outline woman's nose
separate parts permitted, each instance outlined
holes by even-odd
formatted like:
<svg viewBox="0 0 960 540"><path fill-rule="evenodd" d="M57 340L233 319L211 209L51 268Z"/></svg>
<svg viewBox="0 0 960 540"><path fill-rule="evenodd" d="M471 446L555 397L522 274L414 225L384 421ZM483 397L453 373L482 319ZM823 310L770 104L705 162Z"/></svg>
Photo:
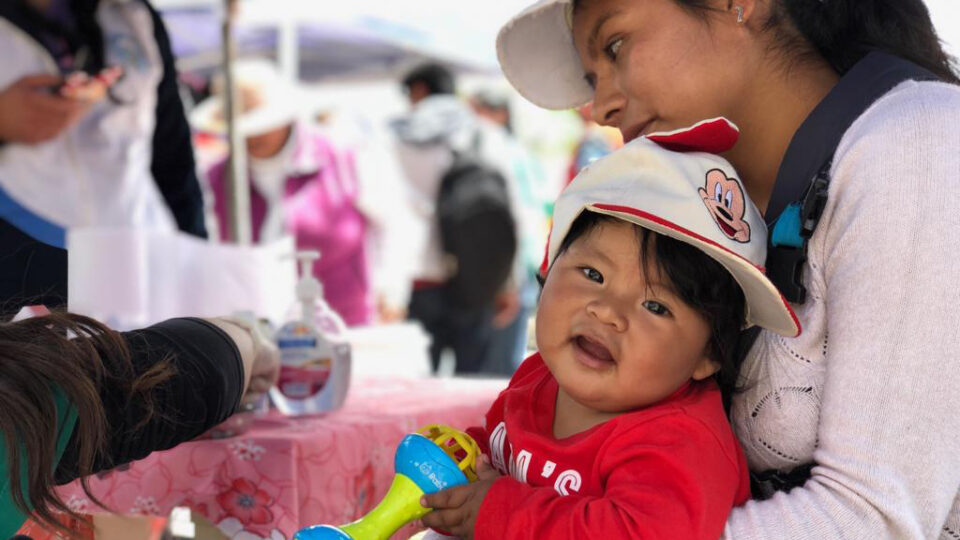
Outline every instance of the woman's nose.
<svg viewBox="0 0 960 540"><path fill-rule="evenodd" d="M611 73L596 76L592 114L595 122L601 125L618 128L626 103L626 99Z"/></svg>

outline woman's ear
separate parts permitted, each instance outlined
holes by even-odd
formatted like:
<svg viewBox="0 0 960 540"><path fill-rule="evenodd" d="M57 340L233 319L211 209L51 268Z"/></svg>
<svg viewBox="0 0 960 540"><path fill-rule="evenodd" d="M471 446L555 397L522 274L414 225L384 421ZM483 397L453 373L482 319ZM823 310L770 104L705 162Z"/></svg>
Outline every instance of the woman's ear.
<svg viewBox="0 0 960 540"><path fill-rule="evenodd" d="M700 381L707 379L719 371L721 367L719 363L712 359L709 355L705 354L696 366L691 377L693 380Z"/></svg>

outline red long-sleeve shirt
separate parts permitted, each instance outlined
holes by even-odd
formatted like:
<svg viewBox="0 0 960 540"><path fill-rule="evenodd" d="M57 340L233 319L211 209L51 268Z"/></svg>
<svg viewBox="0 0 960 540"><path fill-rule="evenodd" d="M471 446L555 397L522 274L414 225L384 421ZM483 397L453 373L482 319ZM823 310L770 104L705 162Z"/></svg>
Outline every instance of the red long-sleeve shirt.
<svg viewBox="0 0 960 540"><path fill-rule="evenodd" d="M749 499L749 479L745 459L724 414L719 390L713 382L691 383L655 405L623 415L581 433L559 440L552 433L558 385L538 354L527 359L487 413L485 427L468 430L504 477L497 480L487 494L475 523L475 540L569 539L717 540L732 507Z"/></svg>

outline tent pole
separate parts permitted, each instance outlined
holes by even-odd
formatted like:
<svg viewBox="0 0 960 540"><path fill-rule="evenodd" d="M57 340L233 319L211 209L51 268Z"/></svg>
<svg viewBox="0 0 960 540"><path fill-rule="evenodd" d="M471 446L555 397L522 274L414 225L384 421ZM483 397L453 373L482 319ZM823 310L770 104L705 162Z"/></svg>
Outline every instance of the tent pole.
<svg viewBox="0 0 960 540"><path fill-rule="evenodd" d="M246 163L246 146L245 141L237 126L237 119L242 108L242 97L235 87L233 73L234 61L236 57L236 49L232 30L238 7L238 0L225 0L225 10L222 22L223 69L225 77L225 108L229 150L228 171L228 212L231 238L239 245L249 245L252 240L251 214L249 186Z"/></svg>

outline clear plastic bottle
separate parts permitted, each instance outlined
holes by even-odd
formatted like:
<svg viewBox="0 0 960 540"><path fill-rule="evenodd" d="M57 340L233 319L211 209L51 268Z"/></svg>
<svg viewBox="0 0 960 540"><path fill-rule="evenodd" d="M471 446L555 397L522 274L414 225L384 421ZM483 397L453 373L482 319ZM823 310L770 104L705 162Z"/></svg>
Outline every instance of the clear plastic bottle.
<svg viewBox="0 0 960 540"><path fill-rule="evenodd" d="M296 287L298 303L290 320L277 331L276 338L281 358L281 371L278 384L270 390L271 399L277 408L286 415L299 415L324 413L340 408L346 397L350 382L351 362L351 348L346 339L345 326L342 320L323 299L322 284L312 276L312 262L320 257L319 251L304 251L297 254L301 269L301 277Z"/></svg>

